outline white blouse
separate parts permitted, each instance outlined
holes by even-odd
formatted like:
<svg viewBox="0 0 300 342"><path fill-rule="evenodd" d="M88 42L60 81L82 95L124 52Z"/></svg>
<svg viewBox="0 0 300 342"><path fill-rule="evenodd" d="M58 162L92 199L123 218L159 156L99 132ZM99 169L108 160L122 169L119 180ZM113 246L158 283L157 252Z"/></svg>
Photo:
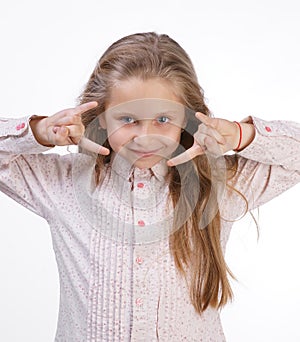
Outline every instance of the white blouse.
<svg viewBox="0 0 300 342"><path fill-rule="evenodd" d="M187 342L200 341L225 341L218 310L210 307L201 315L196 313L190 301L188 287L177 271L169 250L168 238L172 227L173 210L168 203L168 187L165 177L168 169L162 161L150 169L143 170L131 167L124 159L116 157L111 166L107 168L103 182L96 188L93 178L94 160L91 156L76 153L63 156L49 153L43 154L47 149L36 142L30 129L29 118L13 119L0 118L0 187L2 191L27 208L46 219L50 226L60 279L60 304L57 330L55 342L144 341ZM229 183L245 195L249 203L248 210L254 209L288 189L300 181L300 124L286 121L266 121L253 117L247 117L243 122L253 122L256 130L255 138L250 145L238 153L238 173ZM233 221L242 215L245 209L245 204L241 196L226 190L221 205L221 244L224 252Z"/></svg>

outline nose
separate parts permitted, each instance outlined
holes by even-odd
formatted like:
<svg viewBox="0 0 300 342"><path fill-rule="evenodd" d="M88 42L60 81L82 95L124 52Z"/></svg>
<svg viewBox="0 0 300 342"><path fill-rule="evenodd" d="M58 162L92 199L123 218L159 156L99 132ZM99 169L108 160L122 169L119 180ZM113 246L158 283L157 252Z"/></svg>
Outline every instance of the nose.
<svg viewBox="0 0 300 342"><path fill-rule="evenodd" d="M145 146L145 145L149 143L150 144L155 138L154 133L155 135L155 130L152 120L141 120L137 126L135 132L133 141L141 145L141 144Z"/></svg>

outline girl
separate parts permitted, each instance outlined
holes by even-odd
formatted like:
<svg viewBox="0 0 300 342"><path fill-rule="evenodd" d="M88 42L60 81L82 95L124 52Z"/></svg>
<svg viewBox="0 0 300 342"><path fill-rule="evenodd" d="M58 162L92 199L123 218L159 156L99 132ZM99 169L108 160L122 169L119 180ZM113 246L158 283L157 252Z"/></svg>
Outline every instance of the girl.
<svg viewBox="0 0 300 342"><path fill-rule="evenodd" d="M143 33L125 37L111 45L100 59L80 98L80 105L73 109L64 110L50 117L33 116L14 120L1 119L1 190L49 222L60 276L60 306L56 341L225 341L218 312L232 297L228 276L230 272L224 260L225 247L234 220L278 195L300 181L300 125L292 122L280 121L267 122L255 117L248 117L239 123L211 117L188 55L177 43L166 35ZM63 156L42 153L54 145L79 145L80 153Z"/></svg>

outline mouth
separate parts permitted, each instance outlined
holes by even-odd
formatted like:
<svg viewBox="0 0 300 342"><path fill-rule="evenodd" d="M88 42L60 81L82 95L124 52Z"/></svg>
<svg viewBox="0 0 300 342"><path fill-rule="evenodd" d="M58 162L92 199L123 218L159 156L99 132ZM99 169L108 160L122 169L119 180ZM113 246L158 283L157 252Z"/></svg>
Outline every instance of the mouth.
<svg viewBox="0 0 300 342"><path fill-rule="evenodd" d="M131 153L132 152L141 158L145 158L150 157L156 154L161 150L159 149L151 150L147 151L143 150L138 150L130 149Z"/></svg>

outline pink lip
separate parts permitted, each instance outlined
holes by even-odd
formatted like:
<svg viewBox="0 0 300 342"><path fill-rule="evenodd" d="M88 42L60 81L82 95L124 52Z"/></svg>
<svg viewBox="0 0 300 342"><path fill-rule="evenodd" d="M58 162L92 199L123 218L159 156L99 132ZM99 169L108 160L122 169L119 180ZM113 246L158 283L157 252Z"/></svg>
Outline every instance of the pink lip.
<svg viewBox="0 0 300 342"><path fill-rule="evenodd" d="M131 149L131 151L139 156L145 157L149 157L157 153L160 149L153 150L149 151L140 151Z"/></svg>

